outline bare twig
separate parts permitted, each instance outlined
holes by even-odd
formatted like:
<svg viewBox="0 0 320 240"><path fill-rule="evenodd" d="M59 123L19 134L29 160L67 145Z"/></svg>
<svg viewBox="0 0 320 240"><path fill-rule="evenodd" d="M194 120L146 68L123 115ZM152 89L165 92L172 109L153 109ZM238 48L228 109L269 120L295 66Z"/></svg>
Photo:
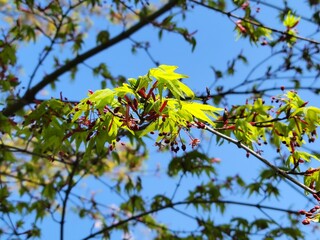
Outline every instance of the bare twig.
<svg viewBox="0 0 320 240"><path fill-rule="evenodd" d="M68 201L69 195L71 191L75 185L74 181L73 183L73 178L75 174L78 169L78 164L80 160L80 159L78 156L75 163L72 167L72 169L70 173L69 174L67 182L68 186L67 190L65 192L65 196L63 200L62 209L62 213L60 223L60 240L63 240L64 238L64 226L66 213L66 209Z"/></svg>
<svg viewBox="0 0 320 240"><path fill-rule="evenodd" d="M225 204L231 204L236 205L256 208L260 209L264 209L278 211L287 213L292 214L298 214L298 211L288 210L290 209L284 209L276 207L272 207L265 205L255 204L244 202L233 201L223 200L201 200L193 199L195 200L184 201L180 201L170 204L159 207L133 216L123 220L119 220L118 222L106 227L83 238L83 240L86 240L91 239L99 235L118 227L131 221L135 221L138 219L151 214L157 212L164 210L164 209L173 208L176 206L182 205L199 204L218 204L216 203Z"/></svg>
<svg viewBox="0 0 320 240"><path fill-rule="evenodd" d="M197 0L189 0L193 3L215 11L218 12L219 12L229 17L231 17L251 24L257 27L260 27L283 35L287 37L293 37L300 40L315 44L319 45L320 43L320 42L316 41L316 40L300 36L301 35L293 35L285 31L281 31L281 30L263 25L262 24L243 17L238 16L230 12L227 12L218 8L204 4L204 3L196 1Z"/></svg>
<svg viewBox="0 0 320 240"><path fill-rule="evenodd" d="M177 192L181 184L182 180L185 175L185 173L182 173L180 176L178 183L177 183L171 198L171 202L173 200L176 195Z"/></svg>
<svg viewBox="0 0 320 240"><path fill-rule="evenodd" d="M52 155L38 153L30 150L24 149L26 148L21 148L4 144L0 144L0 148L1 150L4 149L5 151L19 153L28 154L32 156L35 156L50 160L51 161L56 161L67 165L71 165L74 163L67 161L64 160L64 159L56 157Z"/></svg>
<svg viewBox="0 0 320 240"><path fill-rule="evenodd" d="M30 79L27 88L29 90L36 75L40 67L48 56L52 50L53 47L56 43L56 41L59 35L60 30L63 25L63 22L64 20L68 15L70 11L85 2L86 1L79 1L77 4L70 6L67 10L62 16L57 27L56 32L54 36L51 40L49 46L46 46L43 50L40 58L30 77Z"/></svg>
<svg viewBox="0 0 320 240"><path fill-rule="evenodd" d="M306 191L312 194L316 194L318 193L314 190L306 186L291 176L285 171L281 169L274 165L250 148L239 141L221 133L218 131L208 126L205 126L205 129L210 132L232 143L248 152L275 171L277 173L280 175L293 183Z"/></svg>
<svg viewBox="0 0 320 240"><path fill-rule="evenodd" d="M280 7L270 3L264 1L258 0L252 0L250 1L254 2L258 4L261 4L274 9L278 11L282 11L283 12L287 10ZM304 16L299 16L300 18L313 24L318 24L313 20L311 19L313 18L309 18Z"/></svg>
<svg viewBox="0 0 320 240"><path fill-rule="evenodd" d="M163 14L167 12L177 5L178 0L171 0L165 5L157 11L150 15L142 19L136 24L127 30L123 32L106 42L99 45L76 57L72 60L67 63L46 76L38 83L33 87L27 90L23 97L19 99L9 106L3 110L3 114L6 116L12 115L16 112L24 107L24 106L33 102L37 93L42 89L51 83L57 80L58 77L69 71L80 63L105 50L122 41L126 39L139 30Z"/></svg>
<svg viewBox="0 0 320 240"><path fill-rule="evenodd" d="M239 90L239 91L232 89L234 88L225 91L216 93L217 94L205 95L197 95L196 98L199 99L205 99L219 97L223 97L229 95L240 95L253 94L257 94L262 95L267 92L278 91L279 91L280 87L278 86L274 86L276 87L265 88L261 89L261 90L253 88L248 90ZM301 90L305 90L312 91L310 92L317 94L319 91L320 93L320 88L310 87L304 86L302 86L297 89ZM294 87L292 86L284 86L285 89L294 89Z"/></svg>

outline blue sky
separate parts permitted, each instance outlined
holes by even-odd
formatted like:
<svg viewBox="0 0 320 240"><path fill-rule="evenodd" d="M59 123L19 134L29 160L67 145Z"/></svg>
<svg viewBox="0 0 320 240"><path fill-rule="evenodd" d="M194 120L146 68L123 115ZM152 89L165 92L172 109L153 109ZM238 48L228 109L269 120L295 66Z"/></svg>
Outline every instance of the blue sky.
<svg viewBox="0 0 320 240"><path fill-rule="evenodd" d="M225 69L226 62L242 51L249 60L249 65L239 64L234 75L220 80L226 86L234 86L243 80L243 76L247 75L253 66L270 54L270 49L266 47L250 45L246 40L236 40L236 35L233 30L236 25L225 16L196 6L188 15L187 20L182 22L182 26L188 26L189 31L196 31L197 46L194 52L191 51L191 46L178 35L170 33L164 33L162 41L158 40L157 31L153 27L147 26L131 37L137 41L142 40L151 42L150 52L154 58L162 64L175 65L179 66L178 72L189 75L189 79L183 81L199 94L204 92L206 87L211 85L215 79L210 66ZM94 66L104 61L114 75L121 74L127 77L135 77L146 74L154 65L144 51L139 51L134 55L130 54L132 42L125 41L86 61L87 65ZM252 157L247 159L244 152L227 143L220 146L203 142L203 148L208 150L210 156L220 158L221 162L217 167L220 176L234 175L238 173L248 181L258 178L259 171L265 167L262 163ZM88 90L96 90L100 88L100 79L92 77L90 70L82 65L75 81L71 81L68 73L61 77L56 85L56 91L46 88L46 93L39 94L39 98L59 97L60 90L67 99L76 100L86 97ZM282 196L279 200L263 201L267 205L289 207L293 209L299 209L304 207L308 201L285 183L281 183ZM164 176L151 176L144 176L146 184L144 191L146 195L153 196L156 192L172 194L179 179L168 179ZM38 57L37 52L44 41L36 45L31 44L21 47L19 60L23 66L27 66L21 79L24 83L28 78ZM146 164L145 169L154 169L159 164L164 172L170 158L170 153L157 153L157 148L150 143L150 160ZM70 212L66 226L66 239L79 239L83 234L82 229L87 227L86 222L80 223ZM109 204L116 203L117 199L110 196L110 192L89 178L82 185L83 191L90 191L91 187L98 190L99 199ZM193 222L174 212L166 211L159 214L160 218L167 221L172 226L179 228L179 224L187 225ZM260 213L251 209L234 206L228 206L224 219L234 216L244 216L248 218L255 218L255 214ZM49 230L43 235L43 239L58 239L58 225L51 222L44 221L44 228ZM188 192L188 187L196 184L202 179L190 178L183 179L177 198L181 198ZM261 5L261 16L266 24L279 27L278 20L268 17L274 13ZM91 48L95 43L94 34L89 32L83 51ZM44 73L51 73L53 63L47 62L40 71L39 78ZM240 104L245 102L246 98L242 96L237 96L230 99L231 104ZM308 25L302 21L298 28L301 35L308 34ZM274 159L275 151L270 149L263 154L267 158ZM109 26L111 37L120 30L115 26ZM318 104L317 100L307 94L302 94L313 104ZM62 49L58 56L68 57L68 49ZM308 12L301 2L299 8L306 16ZM262 199L253 197L248 201L256 203ZM105 23L100 20L94 24L99 28ZM137 236L141 236L145 229L137 229ZM264 68L255 72L256 76L264 72ZM248 196L247 194L238 200L247 201ZM276 65L279 59L271 61ZM181 18L177 17L177 21L181 22ZM307 231L311 230L307 227L303 227ZM206 137L210 139L210 133ZM276 85L281 86L281 82Z"/></svg>

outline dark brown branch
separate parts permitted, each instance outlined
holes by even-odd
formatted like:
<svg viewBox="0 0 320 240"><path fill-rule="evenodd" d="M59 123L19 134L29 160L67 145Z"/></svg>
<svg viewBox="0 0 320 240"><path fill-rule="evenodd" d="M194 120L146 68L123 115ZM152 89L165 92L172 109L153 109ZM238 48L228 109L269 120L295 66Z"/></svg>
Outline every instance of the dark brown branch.
<svg viewBox="0 0 320 240"><path fill-rule="evenodd" d="M112 225L106 227L96 232L91 234L84 238L82 239L85 240L91 239L99 235L109 231L117 227L127 223L131 221L134 221L142 217L161 211L165 209L172 208L175 206L183 205L198 204L215 204L219 203L224 204L229 204L256 208L261 209L265 209L283 212L291 214L298 214L298 211L288 210L290 209L284 209L276 207L273 207L265 205L255 204L243 202L234 201L222 200L199 200L195 199L193 200L185 201L181 201L166 205L162 206L158 208L147 211L141 213L120 221Z"/></svg>
<svg viewBox="0 0 320 240"><path fill-rule="evenodd" d="M317 194L317 192L300 182L296 179L291 176L285 171L281 169L274 165L250 148L239 141L224 134L208 126L205 126L205 129L210 132L234 144L248 152L272 169L278 174L285 178L306 191L312 194Z"/></svg>
<svg viewBox="0 0 320 240"><path fill-rule="evenodd" d="M74 5L70 6L65 13L66 14L63 14L57 26L56 32L54 36L51 40L49 46L47 46L45 47L40 55L42 55L39 60L38 63L32 73L28 85L27 89L29 90L34 79L40 67L48 56L50 55L48 54L52 51L54 44L55 44L59 34L59 32L63 25L63 22L71 10L77 7L83 3L84 3L84 1L80 1Z"/></svg>
<svg viewBox="0 0 320 240"><path fill-rule="evenodd" d="M69 71L80 63L103 51L120 42L126 39L139 30L151 22L177 5L178 0L171 0L165 5L157 11L150 15L142 19L136 24L127 30L121 33L107 42L103 43L80 55L75 58L45 77L37 84L33 87L27 90L23 97L7 107L3 110L3 114L6 116L12 115L16 112L24 107L24 106L33 102L37 93L42 89L51 83L57 80L58 77Z"/></svg>
<svg viewBox="0 0 320 240"><path fill-rule="evenodd" d="M264 5L268 7L276 10L279 11L285 12L287 10L285 9L284 9L275 5L269 3L264 1L258 0L251 0L252 2L256 2L255 3ZM317 24L315 21L310 18L303 16L299 16L300 18L313 24L314 24L318 25Z"/></svg>
<svg viewBox="0 0 320 240"><path fill-rule="evenodd" d="M221 92L215 93L217 94L205 95L197 95L196 97L197 99L208 100L211 98L220 97L224 97L228 95L241 95L254 94L258 94L262 95L267 92L278 91L280 90L280 86L276 86L276 87L265 88L260 90L257 89L243 90L244 91L240 90L238 91L231 89ZM320 88L301 86L303 87L300 87L296 90L307 90L312 92L313 93L317 94L320 92ZM284 86L285 89L295 89L294 87L290 86Z"/></svg>
<svg viewBox="0 0 320 240"><path fill-rule="evenodd" d="M23 178L17 175L14 175L14 174L3 171L0 171L0 174L1 176L5 176L9 178L17 179L17 181L32 183L33 184L44 187L46 186L46 183L40 182L39 182L25 178Z"/></svg>
<svg viewBox="0 0 320 240"><path fill-rule="evenodd" d="M289 32L279 30L274 28L263 25L262 24L251 20L246 18L240 17L236 15L229 12L224 11L218 8L212 7L214 6L209 6L201 2L199 2L195 0L189 0L192 2L196 4L204 7L221 13L229 17L231 17L251 24L257 27L259 27L270 30L273 32L275 32L283 35L287 37L294 38L311 43L318 45L320 44L320 42L317 41L313 39L303 37L299 35L294 35L287 33Z"/></svg>
<svg viewBox="0 0 320 240"><path fill-rule="evenodd" d="M52 155L49 155L37 153L36 152L21 148L4 144L0 144L0 150L5 150L5 151L21 153L28 154L32 156L34 156L50 160L51 161L55 161L68 165L74 164L72 162L66 161L64 159L56 157Z"/></svg>
<svg viewBox="0 0 320 240"><path fill-rule="evenodd" d="M78 156L76 161L70 173L69 174L67 182L68 186L67 190L66 190L64 199L63 200L62 208L62 212L60 224L60 240L63 240L64 238L64 226L66 213L66 209L69 197L69 195L71 192L71 191L76 184L76 183L73 182L73 179L75 174L78 169L78 164L80 160L79 156Z"/></svg>

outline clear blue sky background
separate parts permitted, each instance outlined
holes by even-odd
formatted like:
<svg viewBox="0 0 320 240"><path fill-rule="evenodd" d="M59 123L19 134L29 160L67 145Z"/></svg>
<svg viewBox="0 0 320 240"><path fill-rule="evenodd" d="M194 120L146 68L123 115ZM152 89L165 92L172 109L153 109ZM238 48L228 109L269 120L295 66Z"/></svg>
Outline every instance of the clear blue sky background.
<svg viewBox="0 0 320 240"><path fill-rule="evenodd" d="M226 62L242 51L249 60L249 66L238 65L234 76L219 80L224 82L225 86L233 86L241 82L254 65L270 54L270 48L252 46L245 40L235 40L234 24L225 16L196 6L195 9L189 12L186 21L182 22L182 26L187 26L190 31L196 30L197 47L192 54L190 46L177 34L164 33L162 41L158 41L157 31L149 25L131 37L137 41L142 40L151 42L150 52L154 58L162 64L175 65L179 66L178 72L189 75L189 79L183 81L195 91L199 93L204 92L206 86L210 86L214 80L214 76L210 66L217 68L225 69ZM105 62L114 75L121 74L127 77L135 77L146 74L154 65L147 55L142 50L134 55L130 54L132 42L126 40L85 62L91 66L95 66L101 62ZM247 181L251 181L257 178L260 170L266 167L253 157L247 159L244 152L227 143L220 146L203 142L202 148L207 149L210 156L220 158L221 162L217 168L220 176L234 175L238 173ZM82 65L75 81L71 83L69 79L69 74L65 74L56 85L56 91L46 88L48 92L46 96L39 95L40 98L49 97L59 97L60 91L71 100L77 100L86 97L88 89L96 90L100 88L100 79L92 77L91 70ZM146 196L152 196L157 193L167 193L171 196L179 179L167 179L164 174L157 176L150 174L143 177L145 185L144 191ZM306 206L307 200L285 183L281 183L282 195L278 200L264 201L263 204L286 207L297 210ZM38 58L36 51L40 50L41 44L36 46L28 45L19 49L19 60L23 66L27 66L21 80L26 82ZM88 230L88 223L79 221L69 212L66 225L66 239L79 239L84 236L83 229ZM82 190L87 192L91 189L97 189L100 200L107 204L116 204L118 200L108 189L89 178L84 181L87 185L82 184ZM169 153L158 153L156 147L150 141L150 159L144 168L153 170L159 163L163 172L171 158ZM171 211L165 211L157 215L172 227L177 229L188 224L192 230L195 224L191 220ZM255 218L256 214L263 215L258 210L235 206L227 206L226 216L222 219L216 218L216 222L222 222L230 217L240 216L250 219ZM43 239L58 239L58 229L59 225L51 221L45 220L44 225ZM183 179L176 198L181 199L187 192L190 186L195 185L203 179L187 177ZM279 27L279 22L272 16L276 13L262 6L260 15L266 24ZM151 235L144 228L139 228L135 231L136 239L149 239ZM83 51L91 48L95 43L94 34L89 32ZM51 73L53 64L49 62L43 65L40 76L44 73ZM301 35L309 34L307 25L302 22L298 28ZM246 193L239 201L247 201L257 203L262 199L256 198L249 198ZM245 98L240 95L231 99L231 103L244 103ZM319 106L316 98L310 95L302 95L313 104ZM274 149L269 151L265 151L264 156L272 160L275 156ZM299 8L302 14L308 16L308 12L303 3L299 1ZM118 27L108 26L112 36L119 32ZM68 49L62 49L60 54L61 58L68 55ZM104 23L101 19L94 24L100 29ZM300 226L308 232L311 232L311 227ZM277 219L278 213L270 212L268 213ZM261 70L257 70L256 76L265 70ZM316 239L317 235L310 235L312 239ZM277 5L279 1L269 1ZM261 239L260 235L251 239ZM115 235L113 239L117 239L121 236ZM231 195L227 200L233 200ZM186 211L183 206L181 210ZM181 18L176 19L180 22Z"/></svg>

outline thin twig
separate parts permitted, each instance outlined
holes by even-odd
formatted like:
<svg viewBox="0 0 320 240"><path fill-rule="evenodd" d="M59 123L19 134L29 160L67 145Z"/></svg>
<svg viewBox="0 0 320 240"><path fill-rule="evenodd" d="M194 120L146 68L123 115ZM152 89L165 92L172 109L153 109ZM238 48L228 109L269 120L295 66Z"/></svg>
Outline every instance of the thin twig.
<svg viewBox="0 0 320 240"><path fill-rule="evenodd" d="M284 9L275 5L269 3L264 1L258 0L252 0L250 1L254 2L258 4L261 4L274 9L278 11L284 12L287 10L285 9ZM308 18L304 16L299 16L300 18L313 24L314 24L318 25L317 24L315 21L310 18Z"/></svg>
<svg viewBox="0 0 320 240"><path fill-rule="evenodd" d="M221 92L215 93L217 94L205 95L197 95L196 98L199 99L205 99L219 97L223 97L229 95L238 95L255 94L259 94L261 95L266 92L276 91L280 89L280 86L276 86L274 87L266 88L259 90L254 88L249 90L240 90L238 91L231 89ZM312 92L312 93L316 93L320 92L320 88L317 88L311 87L302 86L297 89L302 90L308 90ZM284 86L285 89L296 89L292 86Z"/></svg>
<svg viewBox="0 0 320 240"><path fill-rule="evenodd" d="M66 190L64 199L63 200L62 209L62 213L60 223L60 240L63 240L64 238L64 226L66 214L66 209L68 201L69 195L71 191L76 184L77 183L73 183L73 178L75 174L78 169L78 164L80 160L80 159L78 156L73 167L72 165L72 169L70 173L69 174L67 182L68 186L67 190Z"/></svg>
<svg viewBox="0 0 320 240"><path fill-rule="evenodd" d="M231 201L225 200L199 200L195 199L193 200L185 201L181 201L166 205L153 209L144 212L133 216L123 220L119 220L118 222L106 227L83 238L83 240L86 240L91 239L99 235L118 227L131 221L135 221L138 219L143 217L160 211L166 209L181 205L200 204L215 204L219 203L228 204L238 205L242 206L266 209L271 210L283 212L291 214L298 214L298 211L288 210L290 209L284 209L276 207L272 207L264 205L248 203L246 202ZM176 210L178 209L173 209Z"/></svg>
<svg viewBox="0 0 320 240"><path fill-rule="evenodd" d="M37 84L33 87L26 91L23 97L19 99L12 104L8 106L3 110L3 114L6 116L12 115L16 112L24 107L24 106L33 102L37 93L42 89L51 83L57 80L58 77L69 71L80 63L105 50L122 41L126 39L160 16L170 10L178 4L178 0L171 0L165 5L157 11L146 17L141 19L139 22L127 30L121 33L108 41L101 44L76 57L65 64L51 73L47 75Z"/></svg>
<svg viewBox="0 0 320 240"><path fill-rule="evenodd" d="M185 173L182 173L180 176L178 183L177 183L174 191L171 198L171 202L173 200L177 192L179 187L180 187L182 180L185 175Z"/></svg>
<svg viewBox="0 0 320 240"><path fill-rule="evenodd" d="M243 17L240 17L230 12L227 12L218 8L204 4L204 3L196 1L197 0L189 0L192 2L203 7L219 12L229 17L231 17L251 24L257 27L260 27L283 35L288 37L292 37L300 40L315 44L319 45L320 43L320 42L316 41L316 40L300 36L301 35L295 35L288 33L289 32L279 30L275 28L270 27L263 25L262 24Z"/></svg>
<svg viewBox="0 0 320 240"><path fill-rule="evenodd" d="M60 32L59 32L63 24L64 19L66 18L70 11L85 2L86 1L79 1L78 3L74 5L69 7L69 9L63 14L61 19L56 29L56 32L54 36L51 40L49 46L46 46L43 50L40 58L30 77L30 79L27 88L29 90L36 75L40 67L48 56L52 50L54 45L55 45Z"/></svg>
<svg viewBox="0 0 320 240"><path fill-rule="evenodd" d="M285 171L279 168L274 165L250 148L239 141L221 133L214 129L208 126L205 126L205 129L210 132L232 143L248 152L275 171L277 173L290 181L306 191L312 194L316 194L318 193L314 190L306 186L291 176Z"/></svg>

